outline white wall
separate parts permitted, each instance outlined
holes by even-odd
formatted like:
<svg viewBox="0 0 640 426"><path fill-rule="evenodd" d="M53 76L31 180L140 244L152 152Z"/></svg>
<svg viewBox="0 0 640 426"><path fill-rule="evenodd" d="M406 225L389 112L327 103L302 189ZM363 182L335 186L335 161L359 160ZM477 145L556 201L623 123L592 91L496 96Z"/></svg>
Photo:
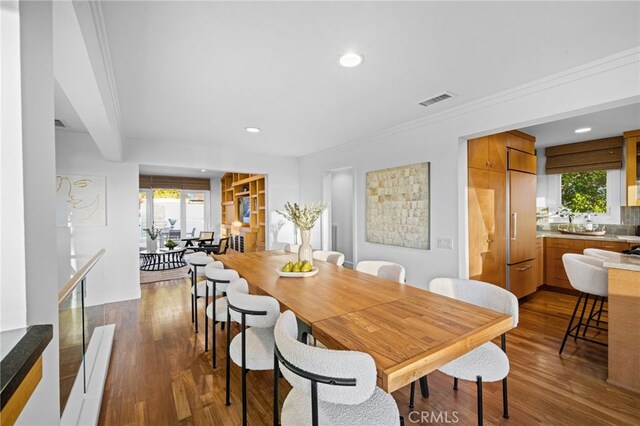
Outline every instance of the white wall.
<svg viewBox="0 0 640 426"><path fill-rule="evenodd" d="M274 227L267 231L267 248L282 248L285 243L293 242L293 226L274 211L281 210L285 202L289 201L293 202L297 201L299 192L298 177L298 170L299 159L290 157L262 155L233 151L232 146L227 149L219 146L195 145L178 145L164 142L129 139L125 147L125 161L140 164L179 167L188 167L196 169L219 170L247 173L257 173L267 175L266 183L267 187L267 227ZM212 203L213 212L217 206Z"/></svg>
<svg viewBox="0 0 640 426"><path fill-rule="evenodd" d="M52 7L50 2L20 2L22 103L24 205L26 269L27 324L53 324L54 335L43 355L43 377L18 419L18 424L52 425L59 422L59 377L57 275L55 221L55 147L53 127L54 114L53 89Z"/></svg>
<svg viewBox="0 0 640 426"><path fill-rule="evenodd" d="M23 151L22 135L20 55L20 18L18 1L0 2L0 37L2 61L0 61L1 84L0 89L0 204L0 330L8 330L26 326L27 320L24 233L24 216L23 169L22 165Z"/></svg>
<svg viewBox="0 0 640 426"><path fill-rule="evenodd" d="M403 264L407 270L407 283L423 287L432 278L438 276L467 276L466 251L466 164L462 161L464 144L459 143L461 139L513 129L587 112L635 102L640 98L639 63L638 48L497 94L451 110L388 130L345 146L302 158L300 164L300 196L302 203L322 199L322 177L326 171L352 165L356 171L356 261L370 259L383 259ZM425 161L431 162L431 250L425 251L367 243L365 239L365 176L368 171ZM454 250L436 248L437 237L453 238ZM317 242L318 234L317 229L313 236Z"/></svg>
<svg viewBox="0 0 640 426"><path fill-rule="evenodd" d="M220 235L221 215L221 196L220 187L221 183L219 178L211 178L210 181L210 208L211 216L210 221L211 227L209 228L215 232L215 240L219 239Z"/></svg>
<svg viewBox="0 0 640 426"><path fill-rule="evenodd" d="M346 169L332 172L331 205L331 219L332 225L338 225L338 236L337 241L331 241L336 245L336 249L345 255L345 262L350 265L353 261L353 198L354 194L353 189L353 169Z"/></svg>
<svg viewBox="0 0 640 426"><path fill-rule="evenodd" d="M105 161L90 136L85 133L77 133L57 130L56 135L56 174L100 176L106 176L106 226L66 228L57 228L59 260L61 269L60 286L64 284L75 271L69 268L69 262L76 264L76 270L102 248L107 250L102 260L104 274L92 274L93 281L88 283L87 299L89 304L121 301L140 297L138 245L139 241L138 218L138 164L124 162L120 163ZM71 258L66 257L67 253L73 254Z"/></svg>

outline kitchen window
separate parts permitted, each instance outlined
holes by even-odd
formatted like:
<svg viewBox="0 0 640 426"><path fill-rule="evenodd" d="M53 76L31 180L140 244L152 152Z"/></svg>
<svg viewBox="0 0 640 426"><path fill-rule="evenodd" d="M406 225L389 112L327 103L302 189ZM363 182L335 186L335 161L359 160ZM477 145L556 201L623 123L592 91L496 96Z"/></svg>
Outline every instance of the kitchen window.
<svg viewBox="0 0 640 426"><path fill-rule="evenodd" d="M621 193L623 175L620 170L577 172L548 175L548 192L544 201L548 207L549 221L553 223L567 223L568 219L557 214L562 205L568 206L573 204L573 209L578 210L574 221L581 224L586 218L587 214L591 214L591 219L594 223L603 224L620 224L620 213ZM603 179L606 175L606 181L603 186ZM583 175L581 176L569 176L571 175Z"/></svg>
<svg viewBox="0 0 640 426"><path fill-rule="evenodd" d="M608 212L607 203L607 172L604 170L592 171L563 173L561 176L561 204L576 213L583 214L595 214Z"/></svg>

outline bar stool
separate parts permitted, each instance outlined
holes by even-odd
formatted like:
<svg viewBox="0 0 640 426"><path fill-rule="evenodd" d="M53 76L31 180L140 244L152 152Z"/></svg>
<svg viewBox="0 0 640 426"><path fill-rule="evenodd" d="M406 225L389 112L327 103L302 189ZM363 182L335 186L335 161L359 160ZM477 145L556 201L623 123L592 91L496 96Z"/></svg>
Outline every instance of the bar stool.
<svg viewBox="0 0 640 426"><path fill-rule="evenodd" d="M227 297L217 299L216 296L225 294L229 284L239 279L239 275L234 269L225 269L221 262L216 261L205 266L205 274L207 278L205 292L206 296L205 300L208 301L210 293L214 300L206 306L206 317L213 321L212 330L212 368L217 368L216 353L216 334L215 325L220 322L223 330L227 319ZM208 325L209 321L205 319L205 352L208 351Z"/></svg>
<svg viewBox="0 0 640 426"><path fill-rule="evenodd" d="M600 322L599 316L596 325L589 325L594 316L602 313L597 311L594 315L594 310L598 297L607 297L608 293L608 276L607 271L603 266L603 260L591 256L569 253L567 253L562 256L564 267L572 287L579 291L579 296L566 331L560 348L559 353L562 354L564 347L569 336L573 337L575 343L579 339L602 345L607 347L607 343L591 339L586 337L586 333L589 328L595 328L599 330L606 331L607 329L599 326ZM590 295L595 297L586 323L583 322ZM573 326L576 314L584 295L584 300L579 321L577 325ZM580 327L584 328L580 336Z"/></svg>
<svg viewBox="0 0 640 426"><path fill-rule="evenodd" d="M227 326L226 392L226 405L230 406L230 360L242 368L242 404L243 426L247 424L246 374L248 370L271 370L274 366L274 338L273 329L280 314L280 306L278 301L272 297L253 295L248 294L248 282L242 278L228 285L227 292L228 307L227 312L227 323L233 320L241 324L242 331L231 340L231 327Z"/></svg>
<svg viewBox="0 0 640 426"><path fill-rule="evenodd" d="M195 324L195 333L198 333L197 301L198 297L198 288L197 283L198 271L198 267L204 267L210 263L214 262L214 259L208 256L203 256L199 255L195 256L193 255L189 257L189 262L191 266L192 288L191 287L192 297L191 296L192 304L192 320ZM201 295L203 289L201 285Z"/></svg>

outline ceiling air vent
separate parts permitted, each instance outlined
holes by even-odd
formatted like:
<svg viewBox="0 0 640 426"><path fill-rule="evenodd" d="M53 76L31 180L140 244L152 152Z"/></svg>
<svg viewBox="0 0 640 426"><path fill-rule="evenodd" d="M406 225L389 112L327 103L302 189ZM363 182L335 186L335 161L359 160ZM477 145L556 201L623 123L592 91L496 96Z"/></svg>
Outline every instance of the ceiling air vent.
<svg viewBox="0 0 640 426"><path fill-rule="evenodd" d="M455 96L457 96L450 92L445 92L443 93L438 95L430 98L424 101L419 103L421 105L426 107L440 102L451 98Z"/></svg>
<svg viewBox="0 0 640 426"><path fill-rule="evenodd" d="M59 127L63 128L66 127L64 123L60 120L59 119L55 119L54 121L55 125L55 127Z"/></svg>

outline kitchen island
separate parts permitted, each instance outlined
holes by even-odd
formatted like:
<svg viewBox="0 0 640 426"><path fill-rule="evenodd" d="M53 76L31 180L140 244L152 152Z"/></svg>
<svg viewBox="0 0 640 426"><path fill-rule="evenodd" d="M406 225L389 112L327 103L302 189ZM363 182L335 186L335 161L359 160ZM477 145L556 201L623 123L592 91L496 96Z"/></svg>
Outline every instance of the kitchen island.
<svg viewBox="0 0 640 426"><path fill-rule="evenodd" d="M640 257L620 254L617 258L603 262L608 271L608 306L609 312L608 341L608 382L615 385L640 393Z"/></svg>

